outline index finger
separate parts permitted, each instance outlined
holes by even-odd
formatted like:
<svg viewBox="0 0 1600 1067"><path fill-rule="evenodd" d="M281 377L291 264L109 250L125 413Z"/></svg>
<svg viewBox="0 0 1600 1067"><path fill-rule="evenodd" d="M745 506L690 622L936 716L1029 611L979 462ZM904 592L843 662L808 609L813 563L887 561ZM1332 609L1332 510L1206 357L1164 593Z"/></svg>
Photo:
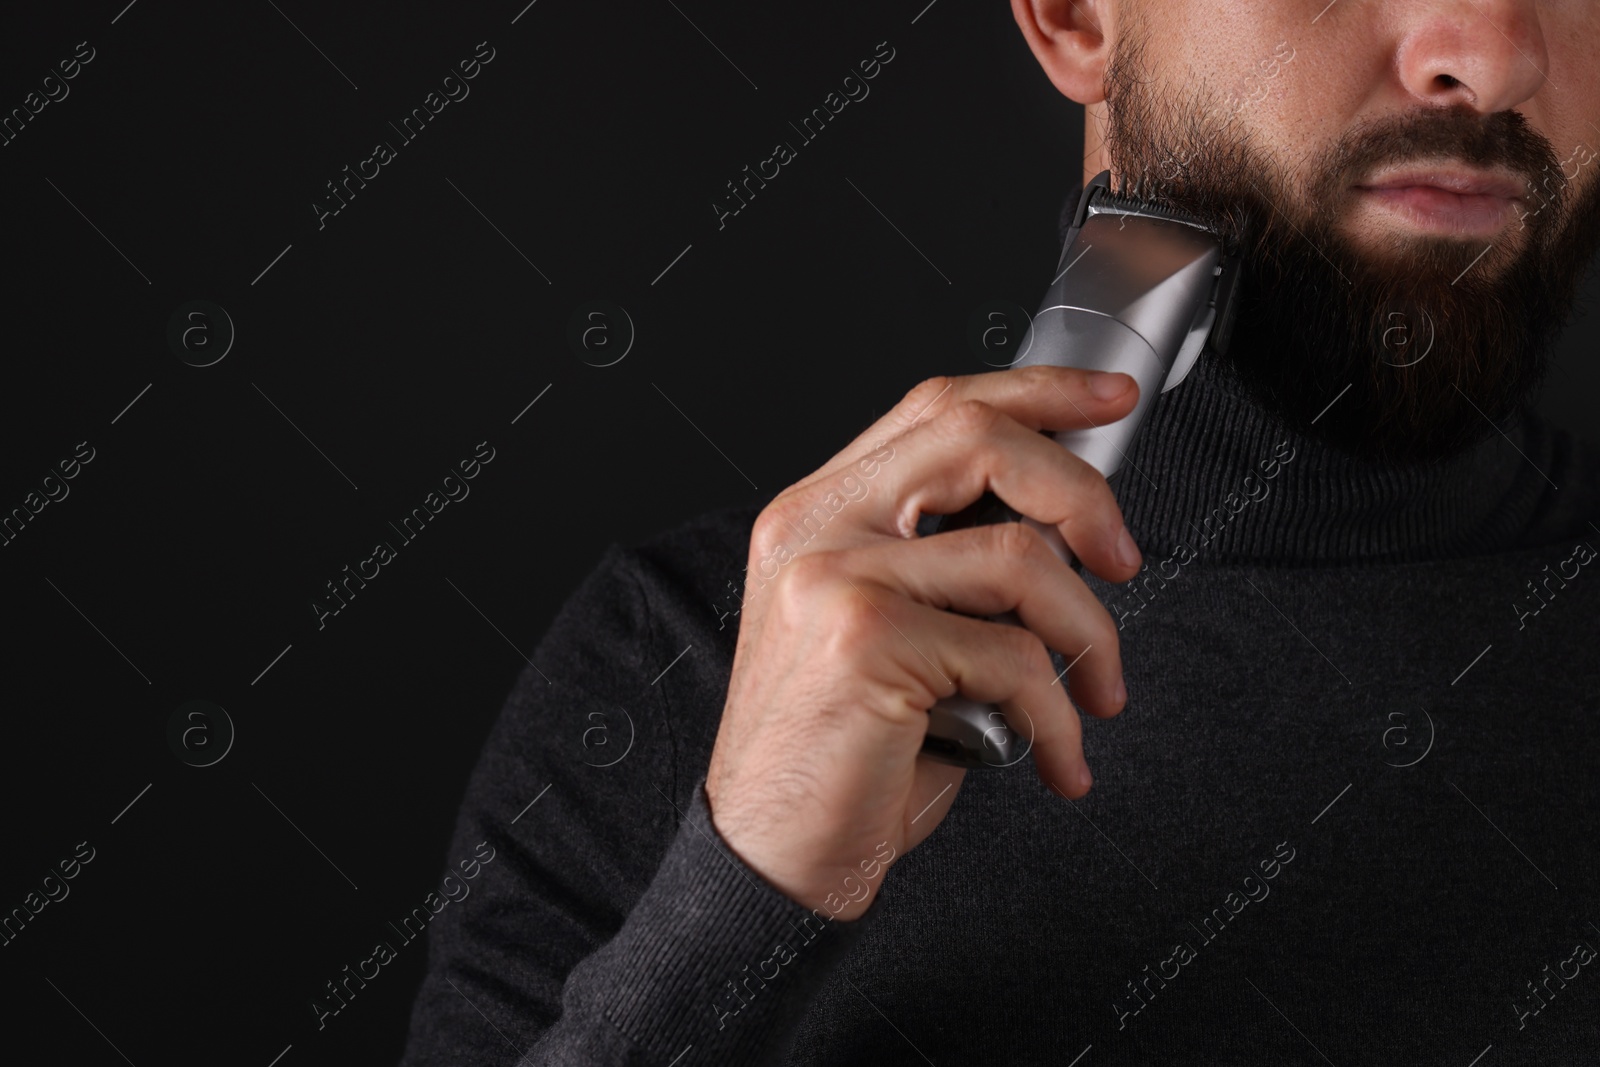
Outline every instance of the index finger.
<svg viewBox="0 0 1600 1067"><path fill-rule="evenodd" d="M916 385L904 398L819 468L796 489L824 480L861 461L864 454L894 441L942 408L973 398L988 403L1031 429L1055 431L1103 425L1128 415L1136 405L1139 387L1131 376L1118 372L1091 371L1078 368L1037 365L962 376L935 376Z"/></svg>

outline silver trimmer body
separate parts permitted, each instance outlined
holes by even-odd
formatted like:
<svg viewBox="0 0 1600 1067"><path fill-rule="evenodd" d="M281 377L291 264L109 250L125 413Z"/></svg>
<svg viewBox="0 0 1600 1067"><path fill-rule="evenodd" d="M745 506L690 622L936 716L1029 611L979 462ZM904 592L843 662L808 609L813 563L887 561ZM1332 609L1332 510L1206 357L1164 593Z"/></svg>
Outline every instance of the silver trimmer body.
<svg viewBox="0 0 1600 1067"><path fill-rule="evenodd" d="M1048 365L1128 373L1139 385L1139 398L1131 413L1104 426L1054 432L1053 439L1111 479L1123 466L1155 396L1179 384L1207 345L1220 350L1226 341L1239 271L1220 237L1203 223L1167 208L1112 193L1106 171L1086 186L1050 285L1011 366ZM931 758L965 767L1005 767L1020 761L1031 747L1033 732L1025 709L1009 721L997 706L974 701L960 692L933 705L922 752ZM1022 515L988 492L973 505L940 521L939 531L997 522L1022 521L1036 528L1064 563L1074 559L1056 528ZM1022 625L1014 612L1006 612L991 621Z"/></svg>

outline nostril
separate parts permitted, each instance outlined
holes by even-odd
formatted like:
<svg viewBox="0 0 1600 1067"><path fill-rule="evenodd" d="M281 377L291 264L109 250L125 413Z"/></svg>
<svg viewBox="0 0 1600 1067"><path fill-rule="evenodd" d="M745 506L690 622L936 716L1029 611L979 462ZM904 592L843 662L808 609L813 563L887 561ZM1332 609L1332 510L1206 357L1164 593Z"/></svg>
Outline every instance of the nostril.
<svg viewBox="0 0 1600 1067"><path fill-rule="evenodd" d="M1459 80L1452 76L1447 74L1441 74L1436 76L1436 80L1439 84L1441 88L1448 89L1453 88L1461 84Z"/></svg>

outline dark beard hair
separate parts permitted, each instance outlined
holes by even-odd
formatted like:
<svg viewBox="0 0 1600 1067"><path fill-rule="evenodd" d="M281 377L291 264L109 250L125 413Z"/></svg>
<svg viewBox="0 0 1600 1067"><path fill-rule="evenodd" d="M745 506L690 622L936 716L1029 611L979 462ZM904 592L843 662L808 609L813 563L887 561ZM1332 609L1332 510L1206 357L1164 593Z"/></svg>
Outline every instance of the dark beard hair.
<svg viewBox="0 0 1600 1067"><path fill-rule="evenodd" d="M1191 212L1213 225L1242 258L1244 269L1232 336L1219 362L1252 399L1291 427L1362 458L1405 464L1455 455L1497 432L1544 381L1551 345L1571 312L1578 282L1600 243L1600 182L1593 181L1576 201L1549 142L1512 110L1481 117L1462 108L1416 110L1353 128L1304 171L1312 177L1303 193L1279 159L1256 145L1234 115L1224 117L1207 90L1181 100L1148 79L1142 29L1131 25L1115 49L1106 73L1107 146L1122 186L1138 186L1141 196ZM1530 182L1521 244L1473 239L1394 236L1375 252L1359 250L1335 229L1353 184L1379 164L1442 157L1477 166L1504 166Z"/></svg>

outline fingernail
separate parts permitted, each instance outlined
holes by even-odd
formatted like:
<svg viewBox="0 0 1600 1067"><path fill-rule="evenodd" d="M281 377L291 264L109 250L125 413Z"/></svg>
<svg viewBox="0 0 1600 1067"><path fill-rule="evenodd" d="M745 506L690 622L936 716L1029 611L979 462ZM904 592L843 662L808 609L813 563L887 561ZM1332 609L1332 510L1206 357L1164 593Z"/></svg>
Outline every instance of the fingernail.
<svg viewBox="0 0 1600 1067"><path fill-rule="evenodd" d="M1115 545L1115 553L1118 560L1126 566L1133 567L1138 566L1141 560L1140 552L1125 524L1121 529Z"/></svg>
<svg viewBox="0 0 1600 1067"><path fill-rule="evenodd" d="M1128 375L1118 372L1108 372L1094 371L1087 376L1087 388L1091 395L1100 400L1110 400L1119 397L1131 386L1133 379Z"/></svg>
<svg viewBox="0 0 1600 1067"><path fill-rule="evenodd" d="M1124 680L1120 678L1114 696L1114 704L1120 707L1126 703L1127 699L1127 691Z"/></svg>
<svg viewBox="0 0 1600 1067"><path fill-rule="evenodd" d="M1091 788L1093 783L1093 777L1086 764L1082 766L1079 775L1079 780L1080 786L1083 790L1087 790Z"/></svg>

